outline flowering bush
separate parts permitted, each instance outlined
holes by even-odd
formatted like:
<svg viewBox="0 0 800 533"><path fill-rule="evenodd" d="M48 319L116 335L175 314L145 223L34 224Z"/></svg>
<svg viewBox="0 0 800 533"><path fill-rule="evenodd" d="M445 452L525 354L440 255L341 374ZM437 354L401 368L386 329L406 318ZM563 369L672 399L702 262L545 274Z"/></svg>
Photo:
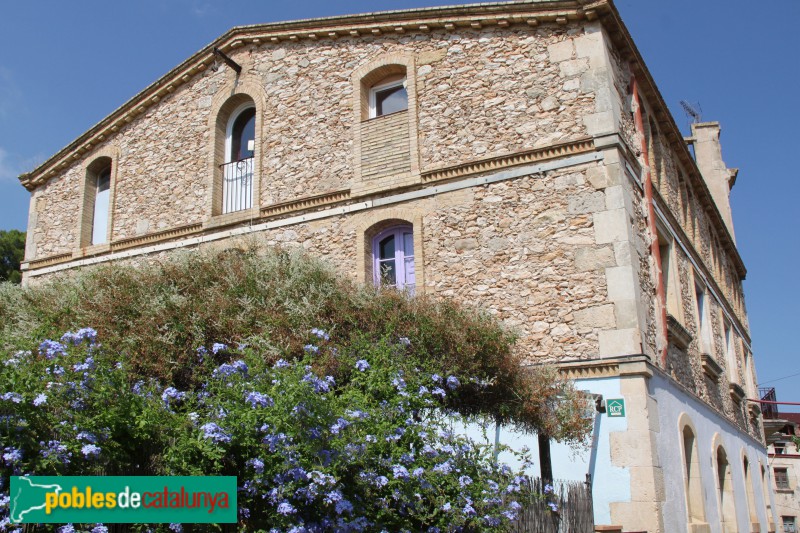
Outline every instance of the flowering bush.
<svg viewBox="0 0 800 533"><path fill-rule="evenodd" d="M414 339L385 338L377 342L364 339L346 347L332 345L329 333L319 328L307 331L303 356L289 361L250 347L219 344L193 351L198 379L186 390L154 380L136 380L125 361L99 344L95 330L86 328L40 344L35 350L5 354L0 372L2 475L237 475L240 528L246 530L295 531L404 531L502 530L515 518L525 484L520 474L493 461L492 449L449 431L458 415L448 408L448 398L466 387L487 387L475 376L437 374L436 369L407 356ZM0 503L7 518L7 501Z"/></svg>

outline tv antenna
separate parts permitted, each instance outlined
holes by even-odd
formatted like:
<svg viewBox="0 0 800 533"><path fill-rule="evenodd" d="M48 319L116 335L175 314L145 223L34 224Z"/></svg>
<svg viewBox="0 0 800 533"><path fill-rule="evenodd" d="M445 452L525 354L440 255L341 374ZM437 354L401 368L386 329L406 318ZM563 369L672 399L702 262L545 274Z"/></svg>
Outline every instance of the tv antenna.
<svg viewBox="0 0 800 533"><path fill-rule="evenodd" d="M681 100L680 103L686 114L691 123L694 124L701 122L702 118L701 114L702 110L699 103L691 104L685 100Z"/></svg>

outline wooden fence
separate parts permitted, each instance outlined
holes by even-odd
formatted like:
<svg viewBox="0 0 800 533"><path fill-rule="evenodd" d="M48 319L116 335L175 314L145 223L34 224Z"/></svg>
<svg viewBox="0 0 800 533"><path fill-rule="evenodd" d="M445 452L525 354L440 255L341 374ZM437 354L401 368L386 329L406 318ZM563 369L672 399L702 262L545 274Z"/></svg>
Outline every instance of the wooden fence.
<svg viewBox="0 0 800 533"><path fill-rule="evenodd" d="M524 508L520 510L515 527L511 530L517 533L594 533L594 525L591 486L588 482L566 481L557 481L552 484L553 490L545 491L545 486L539 478L530 478L527 501L520 501ZM544 498L538 496L544 494Z"/></svg>

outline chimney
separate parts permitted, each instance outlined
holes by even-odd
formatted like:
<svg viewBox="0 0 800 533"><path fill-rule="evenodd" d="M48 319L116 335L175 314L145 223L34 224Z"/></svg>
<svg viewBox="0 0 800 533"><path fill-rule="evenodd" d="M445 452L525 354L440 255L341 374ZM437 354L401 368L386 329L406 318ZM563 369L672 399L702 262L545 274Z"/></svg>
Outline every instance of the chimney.
<svg viewBox="0 0 800 533"><path fill-rule="evenodd" d="M729 169L722 160L720 140L720 134L721 130L718 121L691 124L693 146L696 163L731 236L735 240L731 208L729 199L730 191L736 180L738 169Z"/></svg>

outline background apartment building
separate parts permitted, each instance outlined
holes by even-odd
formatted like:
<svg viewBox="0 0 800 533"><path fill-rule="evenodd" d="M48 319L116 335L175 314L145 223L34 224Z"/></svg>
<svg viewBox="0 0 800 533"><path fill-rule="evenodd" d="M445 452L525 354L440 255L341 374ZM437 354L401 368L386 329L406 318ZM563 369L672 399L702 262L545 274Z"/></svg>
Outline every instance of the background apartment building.
<svg viewBox="0 0 800 533"><path fill-rule="evenodd" d="M722 162L718 123L694 124L690 139L683 138L612 2L535 0L379 13L234 28L169 72L21 180L31 197L24 277L32 284L96 263L150 261L179 250L210 246L233 247L253 242L297 246L324 258L355 280L450 297L485 308L519 332L519 347L529 364L556 363L586 391L604 396L610 411L596 415L592 445L576 455L554 446L555 477L593 481L596 523L611 531L775 531L776 517L760 413L744 400L756 396L754 366L741 282L746 271L736 248L728 194L737 174ZM498 428L502 440L536 448L537 437Z"/></svg>

